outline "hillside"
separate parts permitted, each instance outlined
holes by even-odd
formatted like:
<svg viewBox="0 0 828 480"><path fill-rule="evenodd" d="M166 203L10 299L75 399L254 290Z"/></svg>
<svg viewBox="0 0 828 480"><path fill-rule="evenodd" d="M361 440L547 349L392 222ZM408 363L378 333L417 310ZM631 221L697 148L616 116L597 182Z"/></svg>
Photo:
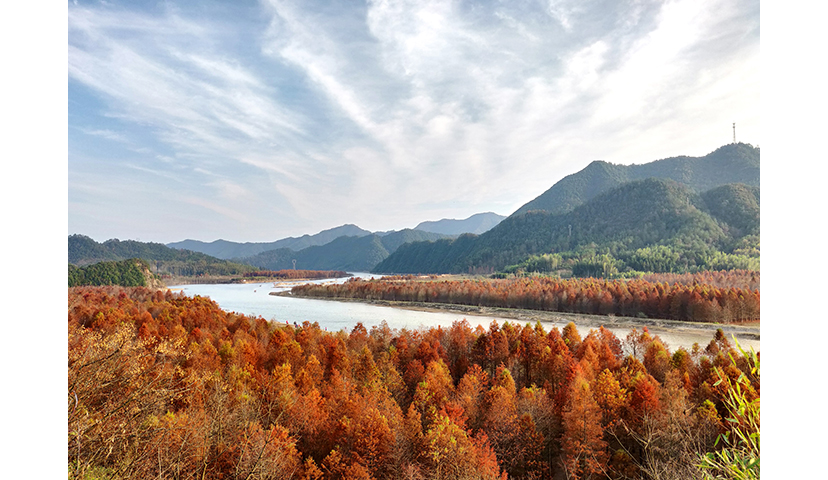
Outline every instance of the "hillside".
<svg viewBox="0 0 828 480"><path fill-rule="evenodd" d="M557 215L542 211L530 211L523 215L513 215L491 230L479 236L465 235L457 239L427 243L419 242L403 246L373 269L379 273L438 273L491 272L522 261L533 255L554 252L570 252L570 256L590 257L604 252L619 257L650 254L638 251L651 246L661 245L692 253L698 258L684 259L688 267L701 264L706 256L729 252L745 232L750 232L752 213L758 230L758 210L749 209L751 188L742 185L698 195L686 186L673 181L652 178L628 183L599 195L568 213Z"/></svg>
<svg viewBox="0 0 828 480"><path fill-rule="evenodd" d="M237 258L250 257L266 251L284 248L294 251L298 251L313 246L326 244L341 236L366 236L372 233L353 225L348 224L322 231L314 235L304 235L300 237L289 237L272 242L249 242L241 243L224 240L217 240L209 243L190 239L179 242L167 243L168 247L199 252L218 258L227 260Z"/></svg>
<svg viewBox="0 0 828 480"><path fill-rule="evenodd" d="M703 157L678 156L638 165L617 165L602 161L594 161L582 170L562 179L541 195L519 208L512 216L522 215L530 211L538 210L556 214L563 214L586 202L600 194L628 182L650 178L668 179L681 183L697 193L706 191L726 184L739 183L759 188L760 155L759 148L743 143L725 145Z"/></svg>
<svg viewBox="0 0 828 480"><path fill-rule="evenodd" d="M741 184L728 184L705 192L702 197L711 214L732 229L731 236L740 237L748 235L760 235L760 192L759 187L752 187Z"/></svg>
<svg viewBox="0 0 828 480"><path fill-rule="evenodd" d="M68 259L69 263L79 267L95 264L101 262L113 262L131 259L141 259L147 261L153 273L189 276L198 275L238 275L255 270L252 266L215 258L202 253L170 248L160 243L142 242L130 240L123 241L116 239L112 239L99 243L84 235L75 234L68 237Z"/></svg>
<svg viewBox="0 0 828 480"><path fill-rule="evenodd" d="M106 261L80 267L70 264L68 266L68 287L85 286L96 286L117 285L127 287L138 286L161 287L161 282L150 272L148 263L144 260L134 258L121 261Z"/></svg>
<svg viewBox="0 0 828 480"><path fill-rule="evenodd" d="M390 254L407 242L436 240L444 237L443 235L415 230L405 229L380 236L375 234L364 236L343 236L323 245L312 246L298 251L284 248L263 252L253 256L237 259L237 260L260 268L275 270L293 268L293 260L296 259L296 268L315 270L369 271Z"/></svg>
<svg viewBox="0 0 828 480"><path fill-rule="evenodd" d="M487 212L473 215L466 219L461 220L451 219L444 219L437 221L430 221L422 222L415 227L415 230L419 230L447 235L460 235L465 233L482 234L494 227L506 217L491 212Z"/></svg>

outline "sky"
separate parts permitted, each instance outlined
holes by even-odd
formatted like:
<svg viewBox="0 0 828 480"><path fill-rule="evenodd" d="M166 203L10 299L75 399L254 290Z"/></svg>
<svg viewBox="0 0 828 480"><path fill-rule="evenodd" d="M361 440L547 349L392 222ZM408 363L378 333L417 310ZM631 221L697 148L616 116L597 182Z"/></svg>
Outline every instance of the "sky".
<svg viewBox="0 0 828 480"><path fill-rule="evenodd" d="M128 2L76 0L68 3L68 231L103 241L112 238L168 243L185 239L263 242L308 234L348 223L376 232L413 227L422 221L466 217L483 211L508 215L564 178L598 159L618 164L644 163L678 155L702 156L731 141L735 121L737 140L760 146L760 28L758 0L576 1L340 1Z"/></svg>

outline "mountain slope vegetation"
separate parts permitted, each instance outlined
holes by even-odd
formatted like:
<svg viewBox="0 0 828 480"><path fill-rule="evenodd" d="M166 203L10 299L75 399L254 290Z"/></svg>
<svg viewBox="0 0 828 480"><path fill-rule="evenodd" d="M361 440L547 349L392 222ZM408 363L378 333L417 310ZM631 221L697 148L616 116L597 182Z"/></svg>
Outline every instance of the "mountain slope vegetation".
<svg viewBox="0 0 828 480"><path fill-rule="evenodd" d="M628 182L650 178L669 179L682 184L696 192L703 192L729 183L740 183L759 188L760 153L758 148L742 143L736 143L723 146L703 157L678 156L638 165L617 165L602 161L594 161L582 170L562 179L541 195L519 208L512 216L521 215L534 210L539 210L555 214L565 213L586 202L598 195Z"/></svg>
<svg viewBox="0 0 828 480"><path fill-rule="evenodd" d="M729 184L715 188L703 193L702 198L707 206L710 214L732 230L732 236L739 237L750 235L759 235L760 227L760 191L758 187L753 187L742 184Z"/></svg>
<svg viewBox="0 0 828 480"><path fill-rule="evenodd" d="M117 285L126 287L143 286L158 286L160 282L150 273L149 265L145 260L133 258L121 261L106 261L80 267L70 264L68 266L68 287L85 286L96 286Z"/></svg>

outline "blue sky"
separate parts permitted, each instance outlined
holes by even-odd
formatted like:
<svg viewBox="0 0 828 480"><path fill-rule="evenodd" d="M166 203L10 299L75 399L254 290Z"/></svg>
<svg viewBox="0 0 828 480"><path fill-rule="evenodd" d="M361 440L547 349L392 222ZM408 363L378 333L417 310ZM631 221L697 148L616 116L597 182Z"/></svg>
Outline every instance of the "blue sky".
<svg viewBox="0 0 828 480"><path fill-rule="evenodd" d="M103 2L79 0L68 4L68 233L82 233L101 241L111 238L169 242L190 238L202 240L270 241L352 223L373 231L413 227L421 221L465 217L489 210L506 216L563 178L597 159L629 165L677 155L701 156L732 140L731 122L736 122L738 140L760 145L759 2L738 0L470 2L424 1Z"/></svg>

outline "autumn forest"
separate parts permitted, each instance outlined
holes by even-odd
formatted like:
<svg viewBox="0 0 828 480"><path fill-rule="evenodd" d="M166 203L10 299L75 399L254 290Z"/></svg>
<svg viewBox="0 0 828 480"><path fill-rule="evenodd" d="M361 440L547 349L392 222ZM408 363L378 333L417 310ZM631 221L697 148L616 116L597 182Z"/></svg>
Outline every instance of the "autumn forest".
<svg viewBox="0 0 828 480"><path fill-rule="evenodd" d="M759 272L739 270L678 275L670 274L651 274L644 278L632 280L611 280L591 278L576 278L564 279L541 276L503 279L443 280L433 275L424 282L412 275L386 277L368 280L353 278L342 284L305 284L293 288L291 293L296 296L324 298L378 300L448 304L473 305L488 307L514 308L571 313L653 318L712 323L724 323L758 321L760 316Z"/></svg>
<svg viewBox="0 0 828 480"><path fill-rule="evenodd" d="M643 328L620 339L602 327L581 335L573 324L547 330L540 324L506 323L474 328L464 321L447 328L392 330L385 324L368 329L358 323L350 331L328 332L317 324L287 325L224 311L209 299L142 287L70 287L68 298L68 461L70 478L417 479L639 479L694 478L721 473L725 459L758 457L759 355L742 350L719 330L706 345L674 349ZM723 311L731 307L728 287L701 292L690 286L680 295L710 299ZM594 284L596 300L606 293L613 299L590 308L627 308L617 298L619 286ZM624 294L646 306L653 291L631 281Z"/></svg>

